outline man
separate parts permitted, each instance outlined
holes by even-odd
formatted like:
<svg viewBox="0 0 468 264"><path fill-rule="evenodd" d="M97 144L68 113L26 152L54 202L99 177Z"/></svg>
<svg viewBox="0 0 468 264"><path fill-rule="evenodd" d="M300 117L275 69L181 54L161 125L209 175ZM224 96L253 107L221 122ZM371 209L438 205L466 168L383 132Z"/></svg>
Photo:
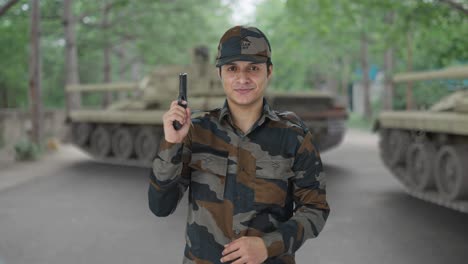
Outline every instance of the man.
<svg viewBox="0 0 468 264"><path fill-rule="evenodd" d="M222 108L209 111L201 117L191 120L190 108L184 109L174 101L163 117L165 137L162 142L150 176L149 199L150 209L158 216L166 216L172 213L186 190L190 186L184 263L295 263L294 254L306 239L316 237L322 229L329 214L329 209L326 199L325 185L319 153L312 143L312 135L298 118L292 113L281 113L273 111L264 98L265 89L273 73L270 45L266 37L258 28L237 26L228 30L220 39L216 64L226 95L226 101ZM179 130L174 130L173 121L178 121L184 126Z"/></svg>

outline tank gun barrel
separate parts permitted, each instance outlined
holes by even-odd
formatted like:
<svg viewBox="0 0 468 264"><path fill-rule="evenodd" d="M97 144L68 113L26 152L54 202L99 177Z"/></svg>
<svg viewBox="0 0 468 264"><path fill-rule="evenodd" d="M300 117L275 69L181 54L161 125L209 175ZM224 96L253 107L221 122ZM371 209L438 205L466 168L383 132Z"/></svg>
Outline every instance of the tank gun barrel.
<svg viewBox="0 0 468 264"><path fill-rule="evenodd" d="M414 72L406 73L402 73L394 75L393 80L394 83L401 83L415 81L421 81L441 79L461 79L468 78L468 66L457 66L455 67L450 67L445 69L430 71Z"/></svg>

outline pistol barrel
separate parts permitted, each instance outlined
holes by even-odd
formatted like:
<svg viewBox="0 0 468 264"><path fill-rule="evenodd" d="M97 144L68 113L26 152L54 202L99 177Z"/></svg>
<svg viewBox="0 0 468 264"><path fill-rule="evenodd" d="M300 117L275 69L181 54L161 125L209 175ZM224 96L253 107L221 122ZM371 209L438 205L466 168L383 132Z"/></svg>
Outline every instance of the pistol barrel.
<svg viewBox="0 0 468 264"><path fill-rule="evenodd" d="M179 101L184 100L186 101L187 99L187 73L180 73L179 76Z"/></svg>
<svg viewBox="0 0 468 264"><path fill-rule="evenodd" d="M183 107L186 108L187 106L187 104L182 104L182 101L186 101L187 103L187 73L180 73L179 76L179 90L178 101L178 105ZM182 126L178 121L174 121L173 123L173 127L177 130L179 130Z"/></svg>

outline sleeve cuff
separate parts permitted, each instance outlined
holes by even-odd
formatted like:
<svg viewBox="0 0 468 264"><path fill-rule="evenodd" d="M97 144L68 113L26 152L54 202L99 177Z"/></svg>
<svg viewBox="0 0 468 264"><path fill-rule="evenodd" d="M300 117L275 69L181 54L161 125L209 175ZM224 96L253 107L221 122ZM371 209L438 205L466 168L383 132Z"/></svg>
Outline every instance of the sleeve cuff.
<svg viewBox="0 0 468 264"><path fill-rule="evenodd" d="M276 231L276 232L267 233L261 237L265 244L266 248L267 248L268 258L278 256L284 253L285 249L283 240L282 235L280 232Z"/></svg>
<svg viewBox="0 0 468 264"><path fill-rule="evenodd" d="M160 159L167 162L176 163L180 162L182 155L182 153L183 143L172 143L168 142L163 138L160 143L158 155Z"/></svg>
<svg viewBox="0 0 468 264"><path fill-rule="evenodd" d="M170 143L163 139L162 139L157 157L154 159L152 166L153 173L155 176L156 183L161 186L166 186L171 185L176 178L181 174L182 168L182 155L183 143Z"/></svg>

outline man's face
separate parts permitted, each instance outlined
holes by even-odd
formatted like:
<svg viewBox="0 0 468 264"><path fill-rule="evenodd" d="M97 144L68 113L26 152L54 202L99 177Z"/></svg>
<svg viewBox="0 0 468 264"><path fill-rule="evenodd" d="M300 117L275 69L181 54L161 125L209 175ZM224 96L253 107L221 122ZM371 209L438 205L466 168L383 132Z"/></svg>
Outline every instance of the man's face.
<svg viewBox="0 0 468 264"><path fill-rule="evenodd" d="M220 76L223 84L224 89L229 105L235 104L239 106L247 106L254 105L263 99L264 92L272 73L272 66L270 66L270 70L268 74L266 63L255 63L247 61L235 61L221 66Z"/></svg>

